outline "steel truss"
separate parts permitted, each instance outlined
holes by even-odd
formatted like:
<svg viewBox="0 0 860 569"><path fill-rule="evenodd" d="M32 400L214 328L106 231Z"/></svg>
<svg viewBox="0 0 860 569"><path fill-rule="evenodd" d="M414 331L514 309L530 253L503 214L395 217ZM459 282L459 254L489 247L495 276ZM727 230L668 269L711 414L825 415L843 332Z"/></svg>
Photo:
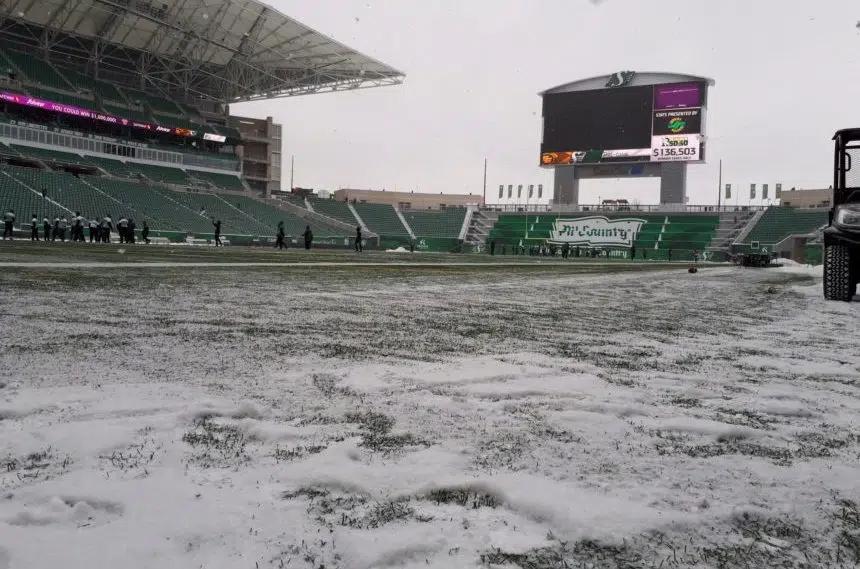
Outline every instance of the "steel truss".
<svg viewBox="0 0 860 569"><path fill-rule="evenodd" d="M191 102L206 99L226 104L325 92L368 88L400 84L405 76L398 71L346 47L254 0L173 0L171 5L145 0L0 0L0 42L44 58L59 66L76 69L88 75L176 100Z"/></svg>

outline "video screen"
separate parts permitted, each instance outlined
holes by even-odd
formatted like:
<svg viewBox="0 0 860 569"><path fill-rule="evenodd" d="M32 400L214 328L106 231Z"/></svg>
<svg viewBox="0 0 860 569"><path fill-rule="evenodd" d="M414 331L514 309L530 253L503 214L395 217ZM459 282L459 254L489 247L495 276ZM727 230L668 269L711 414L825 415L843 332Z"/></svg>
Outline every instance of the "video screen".
<svg viewBox="0 0 860 569"><path fill-rule="evenodd" d="M703 95L705 91L704 85L697 83L682 83L684 84L659 85L654 87L654 110L662 110L684 108L693 108L703 106Z"/></svg>
<svg viewBox="0 0 860 569"><path fill-rule="evenodd" d="M541 153L597 150L609 150L649 148L651 143L652 125L653 86L598 90L551 94L543 98L544 133L541 148Z"/></svg>

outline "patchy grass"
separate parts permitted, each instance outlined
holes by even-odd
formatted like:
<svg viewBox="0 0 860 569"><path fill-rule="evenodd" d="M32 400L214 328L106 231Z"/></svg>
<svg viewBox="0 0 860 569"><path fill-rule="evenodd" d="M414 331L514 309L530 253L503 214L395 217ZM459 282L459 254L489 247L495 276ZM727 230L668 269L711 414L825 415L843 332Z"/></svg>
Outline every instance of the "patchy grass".
<svg viewBox="0 0 860 569"><path fill-rule="evenodd" d="M367 411L369 412L351 413L346 414L345 421L349 423L355 423L359 425L362 438L361 446L380 453L389 454L411 447L429 447L430 443L409 433L392 433L395 421L392 417L377 412Z"/></svg>
<svg viewBox="0 0 860 569"><path fill-rule="evenodd" d="M183 435L182 440L191 447L192 452L188 462L204 468L221 467L235 467L250 462L250 456L246 453L247 437L237 427L228 424L216 423L210 417L196 421L194 428Z"/></svg>
<svg viewBox="0 0 860 569"><path fill-rule="evenodd" d="M0 461L0 488L5 489L47 480L55 477L65 472L72 466L73 462L69 455L61 455L52 447L48 447L42 450L21 456L8 456Z"/></svg>

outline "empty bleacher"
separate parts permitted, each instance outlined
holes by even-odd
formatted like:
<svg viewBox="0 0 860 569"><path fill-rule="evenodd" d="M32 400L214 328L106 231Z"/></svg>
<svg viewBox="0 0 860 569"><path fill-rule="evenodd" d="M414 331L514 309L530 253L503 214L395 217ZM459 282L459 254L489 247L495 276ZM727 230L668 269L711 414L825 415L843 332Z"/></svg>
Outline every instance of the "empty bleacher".
<svg viewBox="0 0 860 569"><path fill-rule="evenodd" d="M820 228L828 223L828 209L797 209L792 207L772 206L767 209L743 241L747 243L757 242L768 245L776 245L792 235L801 235L810 233Z"/></svg>
<svg viewBox="0 0 860 569"><path fill-rule="evenodd" d="M258 235L271 235L273 231L272 226L261 222L247 213L240 210L221 197L211 194L187 192L176 192L161 188L153 188L163 197L167 197L183 205L190 210L209 219L211 232L211 218L221 219L222 225L222 233L227 234Z"/></svg>
<svg viewBox="0 0 860 569"><path fill-rule="evenodd" d="M300 236L305 230L306 226L310 225L312 231L316 237L334 237L348 235L349 231L340 227L323 223L315 219L305 219L276 207L245 196L231 196L224 195L224 199L229 201L242 211L246 212L270 227L273 234L279 221L284 221L285 232L289 236Z"/></svg>
<svg viewBox="0 0 860 569"><path fill-rule="evenodd" d="M441 211L402 211L403 215L415 235L420 237L458 238L461 231L467 210L463 208L449 208Z"/></svg>
<svg viewBox="0 0 860 569"><path fill-rule="evenodd" d="M31 215L35 213L39 218L47 217L52 219L57 215L68 215L68 212L56 204L50 199L43 198L39 193L24 186L13 174L26 169L9 166L0 170L0 208L4 211L10 209L14 210L17 216L17 224L29 223Z"/></svg>
<svg viewBox="0 0 860 569"><path fill-rule="evenodd" d="M346 202L330 199L311 198L309 201L313 210L320 214L357 227L358 222Z"/></svg>
<svg viewBox="0 0 860 569"><path fill-rule="evenodd" d="M185 185L190 182L186 174L182 169L165 166L136 163L127 162L126 167L133 172L141 174L153 181L169 184Z"/></svg>
<svg viewBox="0 0 860 569"><path fill-rule="evenodd" d="M238 191L245 191L245 188L240 178L236 175L213 173L194 170L186 172L190 176L208 182L217 187L225 190Z"/></svg>
<svg viewBox="0 0 860 569"><path fill-rule="evenodd" d="M408 236L409 232L404 226L392 205L361 203L357 203L352 205L365 223L369 230L380 235L399 236Z"/></svg>
<svg viewBox="0 0 860 569"><path fill-rule="evenodd" d="M47 162L54 162L64 164L89 165L86 159L80 155L73 153L14 144L10 144L11 148L20 155L37 159Z"/></svg>
<svg viewBox="0 0 860 569"><path fill-rule="evenodd" d="M95 101L82 96L78 96L35 87L27 85L26 90L34 97L44 99L52 102L94 110L96 107Z"/></svg>
<svg viewBox="0 0 860 569"><path fill-rule="evenodd" d="M51 64L32 55L12 50L6 50L4 54L6 61L10 63L28 79L33 82L51 88L66 90L73 90L73 86L61 76ZM41 96L34 93L33 96Z"/></svg>

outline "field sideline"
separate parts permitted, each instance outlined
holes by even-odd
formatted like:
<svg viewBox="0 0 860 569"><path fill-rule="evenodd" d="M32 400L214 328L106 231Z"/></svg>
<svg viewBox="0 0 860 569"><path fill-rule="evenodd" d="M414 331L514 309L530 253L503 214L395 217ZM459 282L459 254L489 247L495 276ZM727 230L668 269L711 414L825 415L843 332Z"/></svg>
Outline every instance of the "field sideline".
<svg viewBox="0 0 860 569"><path fill-rule="evenodd" d="M418 268L498 268L552 270L563 272L587 272L673 269L686 268L690 262L677 262L612 259L563 259L559 257L536 257L511 255L463 254L418 252L412 253L395 253L373 250L358 253L348 250L307 250L294 248L284 251L277 251L272 248L191 246L185 245L166 246L160 245L101 245L62 243L45 244L20 240L11 242L0 242L0 268L42 268L63 267L97 268L112 266L127 268L136 267L147 268L188 266L201 268L228 267L283 267L313 266L330 268L345 267L383 267L387 265Z"/></svg>

